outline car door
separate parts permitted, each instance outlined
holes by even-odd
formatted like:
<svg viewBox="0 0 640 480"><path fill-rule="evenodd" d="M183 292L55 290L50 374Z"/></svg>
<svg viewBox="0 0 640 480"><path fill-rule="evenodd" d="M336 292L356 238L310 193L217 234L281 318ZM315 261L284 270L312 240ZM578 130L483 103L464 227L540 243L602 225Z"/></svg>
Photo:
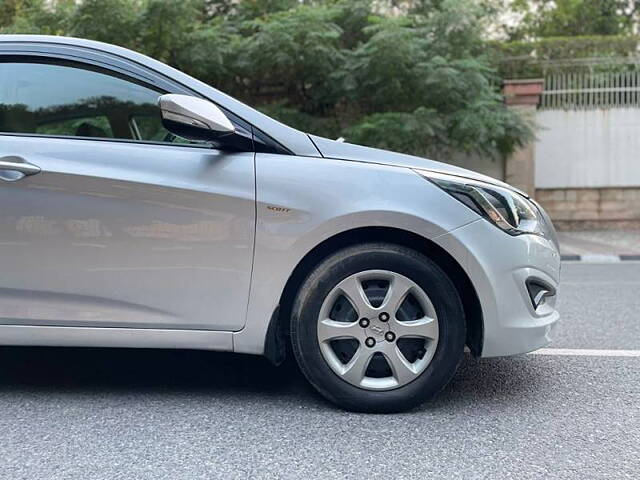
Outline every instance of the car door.
<svg viewBox="0 0 640 480"><path fill-rule="evenodd" d="M253 152L224 152L208 145L185 143L162 128L156 99L165 92L136 78L93 65L39 57L0 57L0 277L0 323L25 325L238 330L244 325L250 281L255 223L255 177Z"/></svg>

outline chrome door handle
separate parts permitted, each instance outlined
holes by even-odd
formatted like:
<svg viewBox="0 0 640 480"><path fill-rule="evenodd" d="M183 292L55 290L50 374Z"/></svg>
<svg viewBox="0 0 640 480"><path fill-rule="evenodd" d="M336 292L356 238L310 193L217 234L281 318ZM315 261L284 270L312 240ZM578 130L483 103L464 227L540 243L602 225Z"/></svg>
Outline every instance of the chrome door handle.
<svg viewBox="0 0 640 480"><path fill-rule="evenodd" d="M24 158L17 156L6 156L1 158L0 159L0 170L19 172L26 176L38 174L41 170L39 167L28 162Z"/></svg>

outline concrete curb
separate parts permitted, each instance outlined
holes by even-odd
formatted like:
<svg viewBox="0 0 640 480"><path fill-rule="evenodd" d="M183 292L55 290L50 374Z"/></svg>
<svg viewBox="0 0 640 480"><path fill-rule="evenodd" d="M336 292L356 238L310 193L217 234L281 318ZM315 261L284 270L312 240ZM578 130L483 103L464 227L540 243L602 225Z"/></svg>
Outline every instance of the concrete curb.
<svg viewBox="0 0 640 480"><path fill-rule="evenodd" d="M640 254L587 254L583 255L565 254L567 255L561 255L561 261L569 261L593 263L613 263L623 261L640 261Z"/></svg>

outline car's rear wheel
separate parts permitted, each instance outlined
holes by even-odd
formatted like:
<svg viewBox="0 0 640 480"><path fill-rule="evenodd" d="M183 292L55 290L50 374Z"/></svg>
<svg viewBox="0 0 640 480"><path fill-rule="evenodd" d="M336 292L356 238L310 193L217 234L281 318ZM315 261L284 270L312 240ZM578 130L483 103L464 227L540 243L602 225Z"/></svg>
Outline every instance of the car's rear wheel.
<svg viewBox="0 0 640 480"><path fill-rule="evenodd" d="M463 353L465 334L464 315L460 299L454 286L442 269L427 257L406 247L381 243L372 243L346 248L330 256L318 265L301 286L293 309L291 321L291 338L295 356L304 374L319 392L332 402L351 410L369 412L390 412L406 410L420 404L440 391L453 376Z"/></svg>

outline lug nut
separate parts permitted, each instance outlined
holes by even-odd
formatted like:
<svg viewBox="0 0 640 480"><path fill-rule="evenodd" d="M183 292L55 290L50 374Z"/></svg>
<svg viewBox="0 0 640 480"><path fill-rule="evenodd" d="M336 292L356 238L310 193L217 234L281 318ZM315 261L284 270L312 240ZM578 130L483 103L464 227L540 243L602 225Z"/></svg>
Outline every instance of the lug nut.
<svg viewBox="0 0 640 480"><path fill-rule="evenodd" d="M371 347L375 346L376 342L374 338L370 337L368 337L367 339L366 337L365 344L366 346L371 348Z"/></svg>
<svg viewBox="0 0 640 480"><path fill-rule="evenodd" d="M388 342L392 342L394 341L396 337L394 333L390 331L389 331L385 334L385 338Z"/></svg>
<svg viewBox="0 0 640 480"><path fill-rule="evenodd" d="M389 319L389 314L385 312L383 312L379 314L379 320L383 322L387 322Z"/></svg>
<svg viewBox="0 0 640 480"><path fill-rule="evenodd" d="M367 318L363 318L359 320L359 324L362 328L366 328L368 327L370 323L368 319Z"/></svg>

